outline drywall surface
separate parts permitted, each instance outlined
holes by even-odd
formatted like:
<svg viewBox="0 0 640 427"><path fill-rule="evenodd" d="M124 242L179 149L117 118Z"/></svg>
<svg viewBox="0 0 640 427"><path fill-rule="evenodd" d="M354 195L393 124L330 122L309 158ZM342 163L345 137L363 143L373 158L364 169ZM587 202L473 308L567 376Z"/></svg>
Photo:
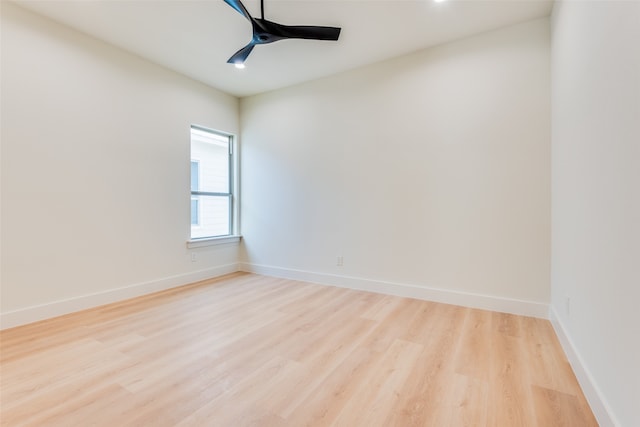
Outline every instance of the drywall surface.
<svg viewBox="0 0 640 427"><path fill-rule="evenodd" d="M246 264L352 277L545 303L549 302L550 216L550 112L549 21L542 19L488 33L313 82L241 99L243 208L242 212L243 239L242 260Z"/></svg>
<svg viewBox="0 0 640 427"><path fill-rule="evenodd" d="M195 124L238 134L238 99L227 95L26 11L7 2L2 3L2 314L34 307L171 278L176 283L192 274L237 262L237 245L198 249L195 263L186 247L190 229L189 159L190 125Z"/></svg>
<svg viewBox="0 0 640 427"><path fill-rule="evenodd" d="M631 427L640 425L640 366L640 202L640 2L578 2L568 1L555 4L552 26L552 306L576 352L590 381L609 412L614 424ZM602 426L612 423L601 417Z"/></svg>

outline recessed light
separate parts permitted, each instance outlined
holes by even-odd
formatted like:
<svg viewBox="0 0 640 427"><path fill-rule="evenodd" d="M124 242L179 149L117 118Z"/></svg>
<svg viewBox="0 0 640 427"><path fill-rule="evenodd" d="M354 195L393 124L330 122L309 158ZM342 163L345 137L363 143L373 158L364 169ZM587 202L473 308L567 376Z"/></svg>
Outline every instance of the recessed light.
<svg viewBox="0 0 640 427"><path fill-rule="evenodd" d="M234 64L236 68L240 69L244 69L245 68L245 64L243 63L236 63Z"/></svg>
<svg viewBox="0 0 640 427"><path fill-rule="evenodd" d="M434 2L439 3L446 1L447 0L434 0Z"/></svg>

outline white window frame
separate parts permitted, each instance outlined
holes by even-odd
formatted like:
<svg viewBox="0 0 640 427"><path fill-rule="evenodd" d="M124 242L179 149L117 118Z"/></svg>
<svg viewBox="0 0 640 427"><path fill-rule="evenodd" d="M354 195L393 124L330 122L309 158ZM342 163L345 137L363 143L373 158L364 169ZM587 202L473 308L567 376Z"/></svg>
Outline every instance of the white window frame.
<svg viewBox="0 0 640 427"><path fill-rule="evenodd" d="M193 248L221 244L238 242L241 237L239 231L239 182L238 175L239 165L237 145L237 141L235 135L198 125L190 125L190 148L191 146L191 130L193 129L218 135L223 137L228 138L229 152L229 193L213 193L198 191L191 191L191 181L189 185L190 195L189 209L191 206L191 198L201 196L227 196L229 199L229 221L230 227L229 234L225 235L195 238L190 238L187 242L187 248ZM198 168L200 188L202 185L201 168ZM189 167L191 170L191 162L196 160L190 159ZM189 224L191 224L191 215L189 215Z"/></svg>

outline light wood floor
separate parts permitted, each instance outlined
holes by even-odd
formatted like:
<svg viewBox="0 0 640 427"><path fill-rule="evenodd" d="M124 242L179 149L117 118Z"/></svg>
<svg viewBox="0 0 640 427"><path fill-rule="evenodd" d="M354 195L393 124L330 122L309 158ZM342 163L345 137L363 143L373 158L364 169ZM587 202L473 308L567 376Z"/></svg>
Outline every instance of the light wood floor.
<svg viewBox="0 0 640 427"><path fill-rule="evenodd" d="M597 425L548 321L454 306L238 273L231 276L0 332L1 426L342 426L499 426L574 426L585 427Z"/></svg>

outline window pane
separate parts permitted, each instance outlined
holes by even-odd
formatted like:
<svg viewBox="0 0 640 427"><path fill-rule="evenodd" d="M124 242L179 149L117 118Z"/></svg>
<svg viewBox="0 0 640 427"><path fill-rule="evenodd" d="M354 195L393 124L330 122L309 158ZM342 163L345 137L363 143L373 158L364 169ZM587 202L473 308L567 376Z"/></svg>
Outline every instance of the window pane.
<svg viewBox="0 0 640 427"><path fill-rule="evenodd" d="M192 198L191 201L191 224L194 225L199 225L199 202L198 198Z"/></svg>
<svg viewBox="0 0 640 427"><path fill-rule="evenodd" d="M199 163L196 161L191 160L191 191L198 191L199 189Z"/></svg>
<svg viewBox="0 0 640 427"><path fill-rule="evenodd" d="M199 225L191 225L191 238L197 238L230 235L229 206L230 197L226 196L199 196Z"/></svg>
<svg viewBox="0 0 640 427"><path fill-rule="evenodd" d="M215 134L194 128L191 129L191 154L192 164L197 161L199 172L198 190L191 190L196 191L226 193L230 193L229 170L229 137ZM193 183L193 166L192 168L192 185Z"/></svg>

